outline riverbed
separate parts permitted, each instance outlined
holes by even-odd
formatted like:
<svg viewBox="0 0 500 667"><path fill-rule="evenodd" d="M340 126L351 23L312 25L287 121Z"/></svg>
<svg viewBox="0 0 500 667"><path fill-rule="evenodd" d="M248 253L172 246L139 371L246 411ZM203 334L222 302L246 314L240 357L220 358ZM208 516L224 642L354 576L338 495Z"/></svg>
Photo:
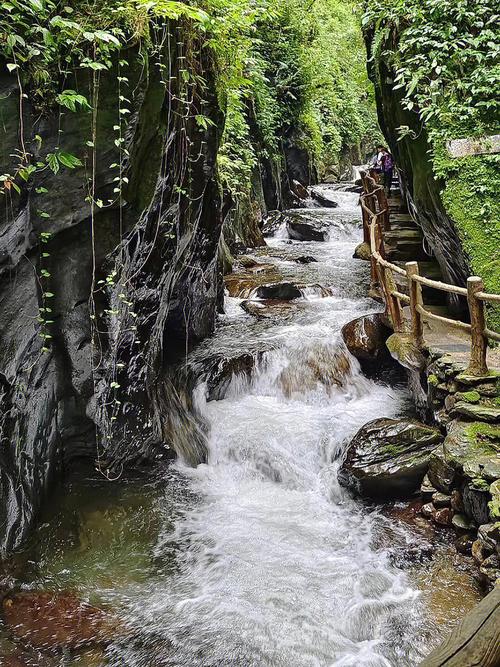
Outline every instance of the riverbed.
<svg viewBox="0 0 500 667"><path fill-rule="evenodd" d="M204 368L208 359L246 359L244 367L235 362L215 391L201 371L194 393L195 408L207 436L208 462L193 468L182 461L111 484L90 471L76 470L47 510L18 575L26 589L72 591L120 618L109 646L63 653L29 650L4 632L0 652L17 652L28 665L126 665L132 667L411 667L418 664L482 596L464 560L456 555L446 531L435 531L405 505L372 507L352 497L337 481L337 471L348 442L362 425L375 418L410 415L413 409L403 379L382 372L368 379L342 342L341 327L356 317L381 309L368 296L369 264L352 258L362 234L357 194L333 186L324 190L338 207L301 209L297 215L314 218L329 229L327 241L291 241L283 224L260 250L250 251L251 260L228 280L225 312L215 333L184 361L191 369ZM283 280L300 286L301 298L273 303L254 297L256 286Z"/></svg>

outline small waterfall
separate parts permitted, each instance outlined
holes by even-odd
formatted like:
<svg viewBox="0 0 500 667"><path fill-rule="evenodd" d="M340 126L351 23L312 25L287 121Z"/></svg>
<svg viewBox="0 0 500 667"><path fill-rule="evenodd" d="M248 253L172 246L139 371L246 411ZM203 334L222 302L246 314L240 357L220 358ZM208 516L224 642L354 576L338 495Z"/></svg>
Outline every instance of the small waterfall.
<svg viewBox="0 0 500 667"><path fill-rule="evenodd" d="M230 371L216 393L210 388L215 371L205 371L193 395L194 408L206 426L207 462L193 469L180 459L173 468L188 484L190 501L180 509L174 522L166 515L165 528L156 547L156 563L170 562L151 585L141 585L137 591L127 591L126 618L142 631L141 645L111 648L112 663L143 667L151 664L181 667L392 667L417 665L429 646L421 644L423 613L419 596L404 574L392 564L389 550L377 540L378 515L352 498L337 482L337 471L347 444L361 425L376 417L395 417L405 410L406 392L367 379L340 339L340 329L345 322L373 309L373 303L364 297L366 267L351 258L359 233L354 193L340 192L350 206L328 210L334 231L339 219L343 220L337 239L333 230L328 243L301 243L300 250L316 257L317 263L299 267L286 259L287 243L279 237L270 241L274 261L287 281L293 276L302 284L320 284L330 293L322 298L304 299L292 317L262 320L245 314L233 298L216 334L196 350L188 363L199 364L204 358L220 374L219 358L228 359ZM172 574L171 555L176 557Z"/></svg>

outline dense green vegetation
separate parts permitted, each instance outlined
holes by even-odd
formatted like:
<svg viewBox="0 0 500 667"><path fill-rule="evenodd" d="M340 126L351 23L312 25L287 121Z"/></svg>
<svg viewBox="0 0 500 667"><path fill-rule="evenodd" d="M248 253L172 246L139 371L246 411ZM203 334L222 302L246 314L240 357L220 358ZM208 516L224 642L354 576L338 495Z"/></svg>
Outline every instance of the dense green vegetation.
<svg viewBox="0 0 500 667"><path fill-rule="evenodd" d="M373 139L376 125L371 94L366 75L355 0L289 0L199 0L198 4L161 0L137 0L102 2L70 2L63 4L50 0L9 0L2 2L0 32L5 38L3 52L8 70L17 75L30 100L46 111L57 105L69 110L90 109L92 101L80 91L65 88L65 82L72 74L87 71L95 75L112 67L113 53L136 44L145 54L152 49L151 34L169 19L181 19L201 36L204 46L213 52L220 103L227 116L219 160L222 183L236 201L249 196L251 175L261 159L268 159L277 174L283 166L283 141L289 141L308 150L312 164L322 172L332 169L338 173L343 157L357 159L367 137ZM21 175L26 178L31 167L22 145ZM200 126L211 121L199 115ZM4 175L9 184L17 181ZM58 160L52 157L52 167Z"/></svg>
<svg viewBox="0 0 500 667"><path fill-rule="evenodd" d="M365 140L375 137L376 127L373 99L367 78L356 3L336 0L292 0L286 3L274 0L253 3L253 10L249 14L247 2L218 2L222 25L228 21L226 11L231 7L229 39L214 39L216 49L223 53L228 42L233 45L226 62L232 61L233 76L224 78L220 93L227 99L227 119L221 163L226 184L234 192L248 192L251 171L260 158L271 159L279 171L282 156L281 143L288 140L308 150L312 160L322 175L330 169L338 170L344 156L351 154L359 161Z"/></svg>
<svg viewBox="0 0 500 667"><path fill-rule="evenodd" d="M464 249L469 256L472 271L484 279L488 289L497 293L500 289L500 194L498 179L499 155L487 155L451 159L446 148L447 140L459 138L479 138L498 133L500 104L498 89L500 42L498 31L498 4L492 0L371 0L366 4L365 27L374 32L372 57L385 60L395 71L395 88L404 91L403 104L429 136L431 158L435 175L443 181L442 200L448 213L457 225ZM400 134L411 138L413 130L401 126Z"/></svg>

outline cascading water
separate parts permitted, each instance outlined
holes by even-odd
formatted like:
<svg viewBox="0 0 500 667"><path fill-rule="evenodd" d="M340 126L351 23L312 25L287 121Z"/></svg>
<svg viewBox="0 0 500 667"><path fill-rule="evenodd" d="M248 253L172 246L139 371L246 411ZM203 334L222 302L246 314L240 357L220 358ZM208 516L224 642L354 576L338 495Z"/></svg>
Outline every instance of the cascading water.
<svg viewBox="0 0 500 667"><path fill-rule="evenodd" d="M347 444L358 428L373 418L398 415L411 409L406 390L364 377L339 335L343 324L378 307L367 294L368 265L351 257L361 234L356 194L325 186L320 192L337 200L338 208L301 210L291 213L330 231L327 242L289 242L285 226L248 262L250 269L228 276L228 290L240 297L229 297L216 334L197 347L178 370L179 419L169 427L179 438L177 448L184 456L157 478L149 472L112 484L88 475L76 477L52 504L36 535L22 581L28 591L67 591L109 610L110 646L65 652L40 652L24 644L23 664L39 667L120 667L413 667L479 598L467 574L459 572L449 551L433 551L433 561L407 561L406 553L423 553L426 538L400 521L354 499L337 483L337 471ZM301 297L288 301L255 299L256 288L277 280L299 287ZM13 635L0 629L0 654L18 655ZM190 467L203 440L208 452L207 463ZM49 637L55 620L43 615ZM193 399L187 390L197 378ZM188 424L182 415L194 408Z"/></svg>
<svg viewBox="0 0 500 667"><path fill-rule="evenodd" d="M337 192L340 208L301 213L328 219L331 229L330 242L300 244L300 251L313 254L318 261L301 267L287 258L287 252L297 251L280 232L259 260L273 263L285 278L304 284L318 283L332 291L328 297L307 294L276 318L256 319L244 313L238 299L228 299L227 314L217 334L194 354L198 360L211 355L261 350L251 374L235 372L221 400L208 401L205 383L196 389L196 406L209 426L207 463L191 469L180 461L175 466L191 492L191 503L176 520L174 529L166 528L155 550L158 560L175 550L176 567L146 590L141 585L136 603L128 591L127 617L143 634L140 647L113 647L110 659L125 660L127 665L164 665L212 667L258 667L397 666L417 664L427 648L414 641L419 632L420 600L402 571L391 565L388 551L372 545L378 517L348 495L337 483L337 470L344 448L359 427L374 417L398 415L405 408L405 392L366 379L340 339L339 330L344 323L374 308L372 302L361 296L365 291L366 266L350 258L359 234L356 194Z"/></svg>

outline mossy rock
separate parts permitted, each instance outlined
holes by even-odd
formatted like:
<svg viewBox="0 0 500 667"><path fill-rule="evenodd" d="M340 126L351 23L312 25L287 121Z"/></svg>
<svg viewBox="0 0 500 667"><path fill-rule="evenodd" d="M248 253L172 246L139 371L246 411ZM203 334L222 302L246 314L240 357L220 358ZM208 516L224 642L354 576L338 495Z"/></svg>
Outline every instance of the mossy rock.
<svg viewBox="0 0 500 667"><path fill-rule="evenodd" d="M478 480L483 479L490 482L494 481L500 477L500 427L482 422L474 422L470 423L459 421L452 421L443 446L444 462L470 480L474 480L477 487Z"/></svg>
<svg viewBox="0 0 500 667"><path fill-rule="evenodd" d="M413 338L407 334L395 333L386 340L386 345L392 357L404 367L413 370L420 371L424 369L425 365L425 359L421 351L417 346Z"/></svg>
<svg viewBox="0 0 500 667"><path fill-rule="evenodd" d="M445 459L443 446L440 446L432 451L429 461L428 477L431 484L437 489L445 493L449 493L453 488L456 476L456 472L455 468L449 465Z"/></svg>
<svg viewBox="0 0 500 667"><path fill-rule="evenodd" d="M410 496L419 488L427 471L431 454L442 438L439 430L413 420L384 418L372 421L361 428L350 444L346 458L339 471L339 479L340 483L363 497L375 499L386 499Z"/></svg>
<svg viewBox="0 0 500 667"><path fill-rule="evenodd" d="M365 242L361 242L355 249L353 257L359 259L367 261L371 261L371 250L369 244Z"/></svg>
<svg viewBox="0 0 500 667"><path fill-rule="evenodd" d="M456 376L456 381L464 385L470 386L474 386L485 383L498 387L500 380L500 373L495 370L490 370L488 373L482 376L476 376L470 375L466 372L462 372Z"/></svg>
<svg viewBox="0 0 500 667"><path fill-rule="evenodd" d="M470 403L462 400L456 403L453 409L456 414L472 419L492 423L496 423L500 422L500 408L493 405L477 404ZM467 392L470 394L474 394L477 392Z"/></svg>
<svg viewBox="0 0 500 667"><path fill-rule="evenodd" d="M458 377L464 373L466 367L464 362L458 361L452 354L445 354L434 362L435 371L438 376L444 379L449 379Z"/></svg>
<svg viewBox="0 0 500 667"><path fill-rule="evenodd" d="M439 387L439 381L438 377L434 374L430 374L427 379L427 382L429 386L434 387Z"/></svg>
<svg viewBox="0 0 500 667"><path fill-rule="evenodd" d="M459 401L463 401L467 403L476 404L481 400L481 395L476 391L472 390L467 392L456 392L456 399Z"/></svg>
<svg viewBox="0 0 500 667"><path fill-rule="evenodd" d="M500 522L500 478L490 485L489 490L492 498L488 505L490 514L490 517L493 522Z"/></svg>

